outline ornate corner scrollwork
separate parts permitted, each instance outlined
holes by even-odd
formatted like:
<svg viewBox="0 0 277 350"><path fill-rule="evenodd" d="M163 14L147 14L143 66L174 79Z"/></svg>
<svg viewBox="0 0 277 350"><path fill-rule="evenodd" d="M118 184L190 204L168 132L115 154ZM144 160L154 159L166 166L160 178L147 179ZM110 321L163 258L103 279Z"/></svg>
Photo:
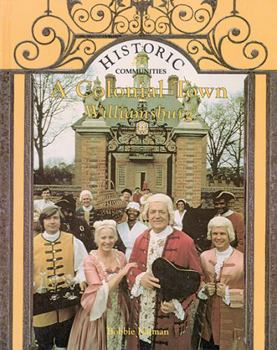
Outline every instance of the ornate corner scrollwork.
<svg viewBox="0 0 277 350"><path fill-rule="evenodd" d="M208 34L207 39L203 40L197 39L190 40L187 45L187 50L190 55L196 57L197 65L201 68L204 61L214 62L216 64L232 70L244 70L242 69L252 70L260 67L266 61L268 54L267 48L263 43L253 40L249 40L251 32L250 25L246 19L237 15L231 15L220 20Z"/></svg>
<svg viewBox="0 0 277 350"><path fill-rule="evenodd" d="M72 2L68 0L68 7L69 13L75 24L82 30L89 33L108 34L165 34L198 33L204 30L210 22L214 14L217 4L217 0L194 0L194 6L191 5L191 1L169 0L103 0L93 1L84 0Z"/></svg>
<svg viewBox="0 0 277 350"><path fill-rule="evenodd" d="M190 5L186 4L180 4L176 5L171 9L170 14L170 20L174 28L181 33L194 34L198 33L204 30L209 24L212 19L216 9L217 4L217 0L207 0L201 2L200 6L195 8Z"/></svg>
<svg viewBox="0 0 277 350"><path fill-rule="evenodd" d="M90 58L95 52L97 48L94 40L86 38L87 39L76 39L76 41L72 48L67 57L70 59L64 60L63 65L65 65L71 62L72 61L78 61L81 63L81 67L82 69L85 65L89 56Z"/></svg>
<svg viewBox="0 0 277 350"><path fill-rule="evenodd" d="M214 16L217 6L217 0L67 0L67 4L69 15L73 21L83 32L75 33L63 19L53 14L50 8L50 0L47 0L47 8L44 15L38 17L32 26L32 34L33 40L27 40L17 44L14 51L14 58L19 67L32 70L66 68L73 62L69 67L82 70L92 56L101 45L97 39L107 38L116 39L124 35L139 35L152 38L163 36L168 39L172 35L177 39L186 40L186 46L185 50L202 70L210 69L211 65L232 70L252 70L261 67L268 57L267 48L262 42L250 39L251 29L247 20L239 15L236 6L236 0L233 0L233 8L230 16L219 19L209 31L204 33Z"/></svg>
<svg viewBox="0 0 277 350"><path fill-rule="evenodd" d="M115 139L111 139L108 144L108 151L111 152L115 151L118 147L119 145L117 140Z"/></svg>
<svg viewBox="0 0 277 350"><path fill-rule="evenodd" d="M32 30L33 41L24 41L17 44L14 51L14 58L16 62L21 68L28 69L56 68L64 66L73 61L81 61L81 67L85 66L85 61L84 57L92 54L96 51L96 46L94 41L90 39L80 39L76 40L73 32L65 22L60 18L56 16L47 14L48 15L41 16L33 23Z"/></svg>
<svg viewBox="0 0 277 350"><path fill-rule="evenodd" d="M16 45L14 52L14 57L17 64L21 67L27 69L40 68L44 68L53 66L58 67L70 51L71 45L73 38L73 33L65 22L61 18L51 15L39 16L32 26L32 34L34 41L23 41ZM56 48L51 53L55 52L55 57L51 57L49 54L49 46ZM48 51L48 55L44 53L44 49ZM47 65L47 60L52 63L48 64Z"/></svg>
<svg viewBox="0 0 277 350"><path fill-rule="evenodd" d="M168 139L165 144L165 146L169 152L174 153L178 150L177 149L176 142L171 139Z"/></svg>

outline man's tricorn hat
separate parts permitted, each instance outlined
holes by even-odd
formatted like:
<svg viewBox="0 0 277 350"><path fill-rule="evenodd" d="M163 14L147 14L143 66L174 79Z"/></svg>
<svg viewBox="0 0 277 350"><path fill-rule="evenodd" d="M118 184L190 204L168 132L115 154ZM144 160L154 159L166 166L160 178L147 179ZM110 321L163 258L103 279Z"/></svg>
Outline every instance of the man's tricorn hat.
<svg viewBox="0 0 277 350"><path fill-rule="evenodd" d="M122 194L125 192L130 193L128 194L132 195L132 191L130 189L126 188L122 190L121 193Z"/></svg>
<svg viewBox="0 0 277 350"><path fill-rule="evenodd" d="M159 292L163 301L169 301L173 299L184 300L189 296L197 292L200 284L200 275L197 271L186 269L175 264L164 258L157 258L152 265L152 271L154 276L159 279L159 283L161 286Z"/></svg>
<svg viewBox="0 0 277 350"><path fill-rule="evenodd" d="M221 199L225 199L227 201L231 201L229 200L235 199L235 197L233 193L226 191L220 190L213 193L213 201L219 200Z"/></svg>
<svg viewBox="0 0 277 350"><path fill-rule="evenodd" d="M70 210L74 213L76 209L76 201L73 196L74 195L70 194L68 195L64 195L59 201L54 204L62 209L69 210Z"/></svg>

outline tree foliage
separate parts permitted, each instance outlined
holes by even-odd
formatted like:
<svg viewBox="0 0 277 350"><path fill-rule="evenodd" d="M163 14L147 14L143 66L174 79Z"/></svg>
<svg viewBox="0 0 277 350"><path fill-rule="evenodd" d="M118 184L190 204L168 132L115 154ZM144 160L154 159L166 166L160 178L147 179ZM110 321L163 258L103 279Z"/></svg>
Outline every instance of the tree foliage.
<svg viewBox="0 0 277 350"><path fill-rule="evenodd" d="M222 176L223 169L230 169L233 175L232 176L234 182L238 184L241 180L242 172L244 145L244 101L242 96L236 96L225 102L214 104L204 104L202 108L201 118L209 126L208 139L208 151L207 158L212 176L215 177Z"/></svg>
<svg viewBox="0 0 277 350"><path fill-rule="evenodd" d="M34 183L37 184L42 184L63 185L71 185L72 183L73 176L74 172L74 164L67 164L63 162L53 165L46 165L44 169L44 173L42 176L39 172L39 170L35 170L34 173Z"/></svg>
<svg viewBox="0 0 277 350"><path fill-rule="evenodd" d="M43 177L44 169L44 161L43 152L44 148L52 144L55 140L70 124L71 120L67 119L63 121L59 117L61 112L65 110L69 103L73 103L76 99L75 90L76 83L81 80L80 76L71 74L56 75L52 74L36 74L33 79L34 123L34 146L38 156L38 161L39 165L38 172ZM56 90L55 91L56 82L60 82L65 95Z"/></svg>

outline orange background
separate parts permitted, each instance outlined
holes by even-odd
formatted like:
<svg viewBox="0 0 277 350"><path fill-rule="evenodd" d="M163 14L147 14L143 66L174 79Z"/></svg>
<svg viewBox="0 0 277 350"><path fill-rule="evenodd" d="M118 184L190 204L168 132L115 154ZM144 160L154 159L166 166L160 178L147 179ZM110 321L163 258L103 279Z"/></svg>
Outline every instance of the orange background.
<svg viewBox="0 0 277 350"><path fill-rule="evenodd" d="M264 75L258 75L256 79L256 96L255 127L257 131L255 137L255 222L254 233L249 232L255 236L254 257L254 350L264 350L265 308L265 233L266 207L265 203L266 193L266 83ZM14 216L13 221L17 231L13 231L14 247L14 264L16 268L13 272L13 283L17 286L14 290L13 317L13 344L13 350L20 350L23 346L23 330L22 326L23 314L23 223L24 198L23 197L24 182L31 179L24 179L24 123L23 119L24 111L24 77L20 75L15 75L15 84L14 127L14 174L16 174L14 181L14 212L18 214ZM19 41L32 40L31 25L38 16L42 15L46 7L46 0L28 0L24 2L17 0L0 0L0 69L20 69L13 58L14 48ZM274 31L276 27L277 0L250 0L237 0L237 8L242 16L246 18L251 26L251 33L250 38L263 42L269 51L267 60L260 70L277 70L277 42ZM76 26L72 22L67 13L66 0L52 0L51 8L53 12L63 17L70 24L72 29L78 31ZM232 0L219 0L215 19L229 15L232 8ZM57 46L47 51L47 60L57 55ZM239 61L239 57L230 49L229 54ZM216 68L212 66L204 68L212 70ZM100 45L104 44L103 40Z"/></svg>

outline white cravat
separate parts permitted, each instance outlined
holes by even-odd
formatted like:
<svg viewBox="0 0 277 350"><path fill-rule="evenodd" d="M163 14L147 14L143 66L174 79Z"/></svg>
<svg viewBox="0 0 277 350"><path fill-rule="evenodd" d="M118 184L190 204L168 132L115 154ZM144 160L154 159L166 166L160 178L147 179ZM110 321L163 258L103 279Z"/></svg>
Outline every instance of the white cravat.
<svg viewBox="0 0 277 350"><path fill-rule="evenodd" d="M228 259L231 255L233 251L233 249L229 244L229 246L226 250L221 252L216 249L216 261L215 270L216 278L219 282L220 279L221 269L224 263L224 261Z"/></svg>
<svg viewBox="0 0 277 350"><path fill-rule="evenodd" d="M91 205L88 207L83 206L83 210L86 212L90 212L92 210L93 206Z"/></svg>
<svg viewBox="0 0 277 350"><path fill-rule="evenodd" d="M231 255L233 252L234 248L229 245L229 246L226 250L221 252L217 250L216 251L216 263L214 269L215 269L216 279L218 281L220 281L221 274L221 270L224 263ZM225 293L224 297L222 298L223 302L227 305L230 305L230 295L229 288L230 287L226 286ZM205 292L205 287L203 287L198 293L198 297L203 300L207 300L208 298L207 294Z"/></svg>
<svg viewBox="0 0 277 350"><path fill-rule="evenodd" d="M149 335L149 330L154 329L155 319L156 291L152 289L143 288L140 284L141 279L145 273L145 271L136 277L136 280L131 292L132 295L137 297L140 296L140 300L141 310L139 316L139 327L143 330L147 330L147 332L143 331L139 334L139 338L147 343L151 343L151 335ZM147 272L152 272L152 265L153 261L162 256L163 251L165 243L167 238L173 231L172 227L168 226L162 231L156 234L152 229L150 232L150 240L148 248L147 263ZM174 299L173 302L176 309L175 314L179 319L183 320L185 316L184 311L179 301Z"/></svg>

